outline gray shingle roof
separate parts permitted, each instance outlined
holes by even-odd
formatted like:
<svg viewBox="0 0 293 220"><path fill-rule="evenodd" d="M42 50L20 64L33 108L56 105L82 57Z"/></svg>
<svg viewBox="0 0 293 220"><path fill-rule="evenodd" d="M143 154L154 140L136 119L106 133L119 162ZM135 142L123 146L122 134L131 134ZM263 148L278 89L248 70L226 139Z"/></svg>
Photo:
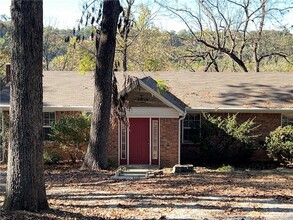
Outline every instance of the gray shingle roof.
<svg viewBox="0 0 293 220"><path fill-rule="evenodd" d="M195 108L211 108L215 109L220 108L229 108L233 109L240 108L293 108L293 73L244 73L240 72L234 73L200 72L169 72L143 73L135 73L134 75L141 77L148 75L155 79L165 80L170 92L188 106Z"/></svg>
<svg viewBox="0 0 293 220"><path fill-rule="evenodd" d="M136 76L145 82L147 78L143 78L149 76L155 79L165 80L171 94L168 98L169 94L165 94L167 99L172 102L174 101L174 95L189 107L200 108L293 108L293 73L214 73L172 72L157 72L155 73L129 72L130 75ZM92 106L93 100L93 84L94 80L91 73L83 75L76 72L66 72L50 71L44 73L44 106L62 106L66 107L77 106ZM0 104L7 104L9 91L8 86L0 93ZM121 91L123 83L123 73L119 72L116 75L118 82L118 87ZM153 81L147 84L152 88L154 87Z"/></svg>

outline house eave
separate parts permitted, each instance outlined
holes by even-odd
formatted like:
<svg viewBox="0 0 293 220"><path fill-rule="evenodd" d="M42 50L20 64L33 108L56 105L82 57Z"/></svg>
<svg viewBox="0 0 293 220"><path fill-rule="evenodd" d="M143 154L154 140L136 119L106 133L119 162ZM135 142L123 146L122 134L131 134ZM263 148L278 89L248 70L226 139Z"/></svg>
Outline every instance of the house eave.
<svg viewBox="0 0 293 220"><path fill-rule="evenodd" d="M150 89L150 87L144 83L144 82L139 79L139 82L142 87L148 91L153 95L164 103L171 108L172 108L178 112L179 114L179 116L182 116L186 113L183 111L175 105L161 95L154 91L155 90Z"/></svg>
<svg viewBox="0 0 293 220"><path fill-rule="evenodd" d="M93 107L91 106L43 106L43 110L44 112L49 111L47 112L60 111L92 111ZM9 111L10 105L4 104L6 105L0 105L0 109L3 111Z"/></svg>
<svg viewBox="0 0 293 220"><path fill-rule="evenodd" d="M211 108L193 107L187 107L186 109L187 113L199 113L203 112L212 113L279 113L284 114L291 113L293 112L293 108Z"/></svg>

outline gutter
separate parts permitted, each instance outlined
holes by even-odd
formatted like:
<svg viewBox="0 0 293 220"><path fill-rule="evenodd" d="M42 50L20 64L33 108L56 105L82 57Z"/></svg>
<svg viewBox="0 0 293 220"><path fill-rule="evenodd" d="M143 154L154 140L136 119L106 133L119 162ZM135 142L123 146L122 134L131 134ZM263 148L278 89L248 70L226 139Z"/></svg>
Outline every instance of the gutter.
<svg viewBox="0 0 293 220"><path fill-rule="evenodd" d="M179 117L178 126L178 164L181 164L181 124L183 123L181 123L185 118L187 114L187 111L185 110L183 115L180 119Z"/></svg>
<svg viewBox="0 0 293 220"><path fill-rule="evenodd" d="M203 112L214 113L293 113L293 105L292 108L203 108L187 107L186 110L189 113L199 113Z"/></svg>
<svg viewBox="0 0 293 220"><path fill-rule="evenodd" d="M47 111L92 111L93 107L91 106L43 106L43 110L44 112ZM7 106L7 104L5 105L0 105L0 109L4 110L5 111L9 110L10 106L9 103Z"/></svg>

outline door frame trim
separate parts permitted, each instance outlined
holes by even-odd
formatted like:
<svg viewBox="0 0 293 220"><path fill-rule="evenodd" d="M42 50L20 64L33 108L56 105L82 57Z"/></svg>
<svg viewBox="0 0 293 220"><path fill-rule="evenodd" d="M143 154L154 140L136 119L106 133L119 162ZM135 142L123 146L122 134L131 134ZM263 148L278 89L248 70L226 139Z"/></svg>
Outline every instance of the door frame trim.
<svg viewBox="0 0 293 220"><path fill-rule="evenodd" d="M151 145L152 141L152 119L151 117L147 119L149 119L149 165L151 165L152 159L152 149Z"/></svg>
<svg viewBox="0 0 293 220"><path fill-rule="evenodd" d="M152 119L154 118L158 119L159 126L158 131L158 137L159 141L158 146L158 165L160 165L161 159L161 127L160 118L156 117L144 117L146 119L148 119L149 127L149 145L148 143L149 151L149 160L148 158L149 164L147 165L152 165ZM121 123L120 121L118 124L118 165L124 165L122 164L121 163ZM130 165L129 161L129 157L130 151L129 152L130 147L129 140L130 135L129 132L129 126L127 129L127 158L126 156L127 161L126 164L129 165ZM142 117L130 117L133 118L142 118ZM128 117L128 121L129 123L129 119Z"/></svg>

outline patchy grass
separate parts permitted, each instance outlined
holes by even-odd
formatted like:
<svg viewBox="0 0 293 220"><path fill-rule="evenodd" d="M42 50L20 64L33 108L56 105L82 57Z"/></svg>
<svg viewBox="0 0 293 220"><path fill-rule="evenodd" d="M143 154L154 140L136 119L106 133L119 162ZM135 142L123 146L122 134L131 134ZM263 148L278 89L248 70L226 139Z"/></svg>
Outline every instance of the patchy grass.
<svg viewBox="0 0 293 220"><path fill-rule="evenodd" d="M224 165L218 168L217 169L218 172L233 172L234 171L234 167L233 167L229 165Z"/></svg>
<svg viewBox="0 0 293 220"><path fill-rule="evenodd" d="M64 165L60 166L46 166L46 184L49 204L51 209L37 214L25 212L20 212L8 214L0 213L0 218L9 219L123 219L202 219L206 218L218 219L246 217L250 219L264 219L268 217L272 219L290 219L290 215L293 211L293 171L288 169L259 171L250 170L246 171L223 172L197 167L195 173L177 174L166 173L154 178L134 180L116 180L109 178L114 174L114 170L93 172L79 170L79 165ZM4 202L4 193L0 191L0 204Z"/></svg>

